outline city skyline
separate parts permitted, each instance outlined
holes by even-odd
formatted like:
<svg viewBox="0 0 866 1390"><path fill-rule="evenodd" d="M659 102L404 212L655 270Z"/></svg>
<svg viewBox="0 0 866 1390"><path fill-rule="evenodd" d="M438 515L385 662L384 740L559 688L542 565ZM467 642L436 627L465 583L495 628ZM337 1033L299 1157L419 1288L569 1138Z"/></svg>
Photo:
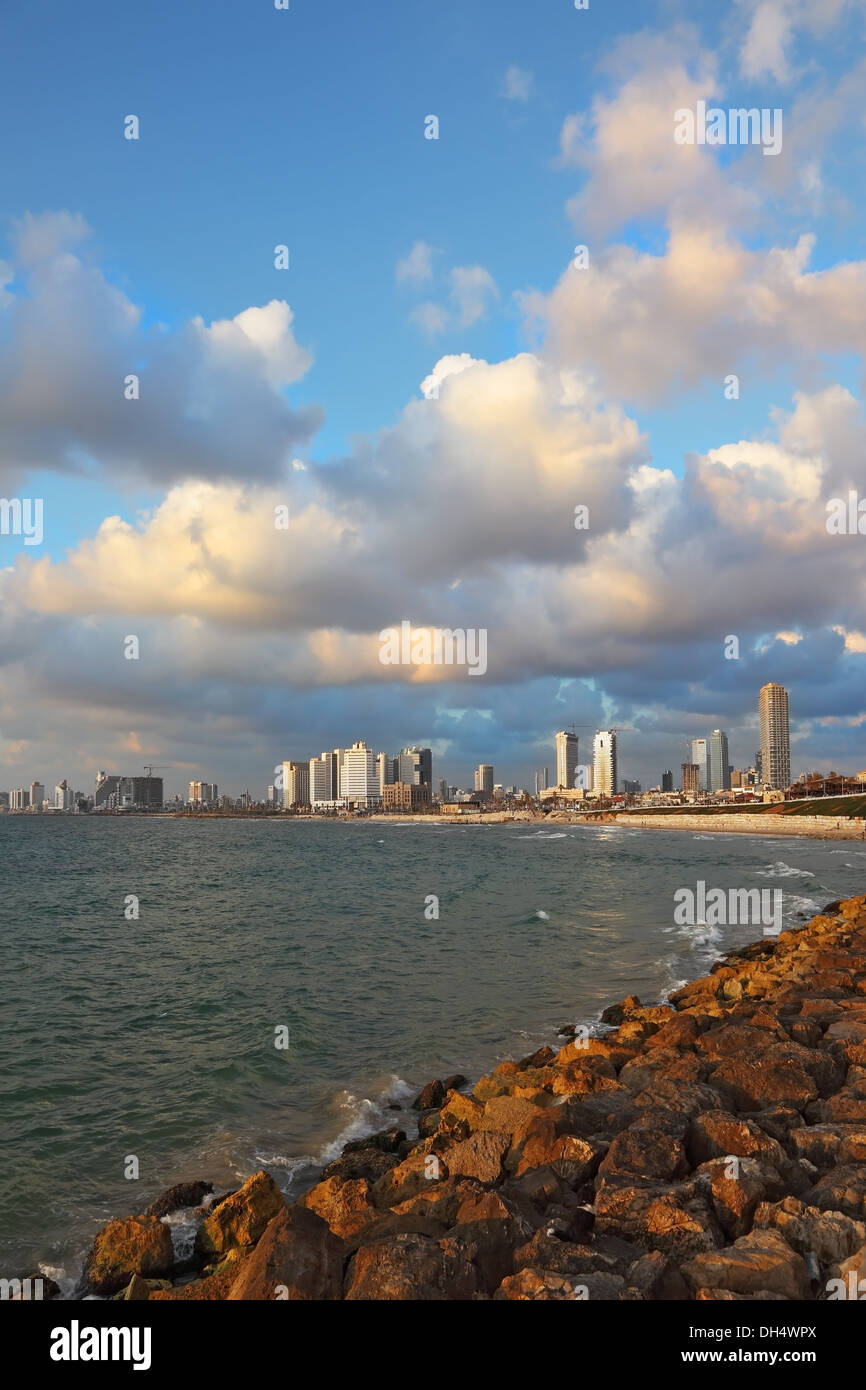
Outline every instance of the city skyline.
<svg viewBox="0 0 866 1390"><path fill-rule="evenodd" d="M266 800L282 801L285 805L335 803L346 796L368 800L381 798L385 785L423 783L433 792L433 750L413 743L395 755L373 749L364 739L303 759L284 759L273 768L275 783L267 783ZM717 727L710 736L687 739L689 758L680 765L679 789L695 794L713 794L747 786L783 789L817 770L813 764L792 773L790 760L789 691L779 683L769 683L759 690L757 703L761 747L754 753L755 761L731 762L727 732ZM617 729L594 731L590 745L592 762L579 764L579 739L573 727L552 734L553 780L546 765L524 784L510 777L495 783L495 765L479 762L465 781L465 768L454 782L437 767L436 786L492 794L495 785L519 787L537 797L541 789L582 787L601 795L666 789L667 770L646 782L624 775L620 762ZM96 806L123 783L129 786L150 781L153 768L146 764L148 779L96 771ZM194 778L188 782L188 804L217 802L218 783ZM34 780L28 794L25 788L11 788L6 794L13 810L34 804L33 787L45 785ZM860 769L826 768L826 775L855 776ZM165 793L165 802L185 799L169 789ZM248 777L243 794L250 793Z"/></svg>

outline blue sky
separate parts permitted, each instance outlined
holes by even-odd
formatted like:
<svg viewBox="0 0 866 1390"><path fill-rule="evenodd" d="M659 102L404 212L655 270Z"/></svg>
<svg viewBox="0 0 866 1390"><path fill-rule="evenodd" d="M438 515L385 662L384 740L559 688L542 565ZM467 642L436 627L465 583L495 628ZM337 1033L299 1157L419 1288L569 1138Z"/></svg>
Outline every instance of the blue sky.
<svg viewBox="0 0 866 1390"><path fill-rule="evenodd" d="M231 710L231 749L216 722L191 758L200 773L230 784L265 782L274 756L304 756L364 736L379 746L391 737L381 712L392 700L395 741L432 741L451 780L466 781L471 762L496 758L504 781L527 780L555 726L560 679L593 684L576 716L592 722L611 707L621 723L646 720L625 773L654 780L702 720L728 722L738 764L752 744L758 677L775 678L756 647L769 640L781 670L832 632L846 719L857 720L856 597L862 593L862 562L849 546L832 551L833 582L819 604L812 588L752 613L741 593L717 624L742 634L752 669L716 667L719 634L679 614L663 592L672 537L654 522L654 572L644 613L633 574L605 635L572 630L585 576L573 576L559 536L548 555L538 542L553 513L533 516L538 489L511 458L501 506L459 470L472 470L472 450L501 447L472 420L450 416L427 437L403 413L439 360L466 354L495 368L533 354L544 364L544 393L566 372L592 383L599 410L621 412L645 442L581 457L562 514L590 487L626 487L624 469L671 470L683 485L678 504L716 562L743 544L708 452L748 444L744 498L767 496L770 575L789 562L784 523L799 534L793 499L768 484L761 443L779 442L781 416L792 417L798 393L839 390L857 401L862 367L856 319L863 253L862 9L843 0L743 0L727 7L675 4L293 2L288 13L264 2L24 8L7 19L0 120L14 138L4 160L0 257L15 267L0 322L9 381L30 298L43 304L32 261L19 253L22 218L53 227L50 256L73 255L80 278L45 372L62 376L75 356L75 312L111 314L110 291L141 310L134 339L109 360L141 374L145 405L159 341L182 361L190 323L226 324L251 307L284 301L292 307L283 347L306 364L287 369L277 387L293 422L291 448L272 467L267 442L245 457L243 409L250 409L250 438L261 421L253 380L233 415L239 434L209 471L213 438L199 440L185 472L182 448L193 404L155 424L148 454L147 425L124 461L116 424L89 430L89 383L102 390L88 360L59 406L28 388L12 412L16 427L0 439L4 494L45 497L45 539L37 554L14 536L1 537L7 623L46 626L73 670L99 671L99 625L161 624L165 662L185 623L202 623L207 649L184 675L175 661L118 716L102 758L73 704L30 724L12 668L0 710L0 758L11 784L32 775L72 775L136 752L174 762L172 744L200 738L195 711L219 692L218 707ZM358 530L343 589L368 579L389 536L411 528L413 498L429 525L449 529L449 511L475 511L479 551L421 572L409 552L383 586L426 603L432 621L456 621L450 608L456 579L504 634L510 620L484 594L537 592L552 625L565 602L561 650L522 650L516 633L503 636L483 693L472 682L439 688L438 702L409 681L384 701L362 664L347 683L312 669L291 643L326 629L356 636L397 616L372 595L364 614L326 605L321 584L304 612L299 598L262 615L261 588L239 578L238 591L259 596L239 619L243 602L171 604L170 596L144 593L119 606L78 584L82 565L108 516L145 530L171 489L206 479L220 489L291 483L310 525L292 563L302 567L318 506ZM768 106L785 110L786 154L763 160L759 150L704 150L679 181L665 132L642 153L645 111L667 108L666 74L722 106ZM643 297L645 277L622 257L665 259L678 233L701 296L732 248L749 277L748 314L731 294L678 331L678 314L688 321L688 272ZM839 431L854 426L845 400L821 397L821 428L805 450L798 416L789 432L828 485L856 482ZM624 503L597 541L599 585L644 544ZM866 765L858 731L803 726L804 765L833 757ZM576 243L588 243L595 306L577 310L566 272ZM238 649L235 670L219 637L240 620L261 631L262 661ZM799 280L780 291L778 259L813 237ZM62 296L53 270L37 327L47 334ZM475 309L454 291L455 272L470 271L482 290ZM420 242L427 278L399 277L397 267ZM209 400L210 341L189 382ZM736 403L719 386L727 361L742 381ZM382 482L411 456L403 497ZM426 331L413 314L437 305L440 332ZM131 112L141 123L138 141L123 140L123 120ZM10 667L26 661L24 638L9 641ZM288 244L292 266L275 270L273 247ZM452 710L487 710L479 731ZM438 116L439 140L424 140L424 117ZM633 118L635 170L628 147L616 144ZM718 237L719 246L691 250L691 237ZM375 538L363 510L378 497ZM88 230L50 221L65 210ZM750 551L761 544L754 518L747 523ZM286 633L285 664L271 656Z"/></svg>

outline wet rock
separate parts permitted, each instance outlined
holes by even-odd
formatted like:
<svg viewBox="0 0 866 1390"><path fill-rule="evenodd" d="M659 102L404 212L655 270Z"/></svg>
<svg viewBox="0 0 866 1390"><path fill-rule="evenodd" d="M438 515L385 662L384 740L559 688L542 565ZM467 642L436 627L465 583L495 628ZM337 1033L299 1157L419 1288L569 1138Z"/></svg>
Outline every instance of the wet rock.
<svg viewBox="0 0 866 1390"><path fill-rule="evenodd" d="M544 1046L528 1056L522 1059L518 1066L522 1069L544 1067L556 1057L554 1050L548 1046Z"/></svg>
<svg viewBox="0 0 866 1390"><path fill-rule="evenodd" d="M327 1166L322 1173L322 1180L337 1178L343 1181L363 1179L373 1183L400 1163L400 1156L396 1153L383 1152L376 1148L362 1148L342 1156Z"/></svg>
<svg viewBox="0 0 866 1390"><path fill-rule="evenodd" d="M435 1079L427 1083L412 1103L412 1108L423 1110L440 1108L446 1097L446 1090L441 1080Z"/></svg>
<svg viewBox="0 0 866 1390"><path fill-rule="evenodd" d="M146 1214L160 1218L184 1208L194 1208L201 1205L205 1196L213 1192L213 1184L205 1181L196 1181L172 1186L148 1207Z"/></svg>
<svg viewBox="0 0 866 1390"><path fill-rule="evenodd" d="M239 1190L219 1204L203 1222L196 1235L195 1248L198 1255L206 1261L237 1247L241 1248L255 1244L264 1231L268 1223L285 1205L284 1199L269 1174L262 1170L248 1179Z"/></svg>
<svg viewBox="0 0 866 1390"><path fill-rule="evenodd" d="M167 1227L155 1217L143 1215L109 1222L98 1234L86 1262L85 1275L90 1288L94 1293L109 1296L127 1287L133 1275L137 1274L143 1277L163 1277L171 1271L173 1260L171 1235Z"/></svg>
<svg viewBox="0 0 866 1390"><path fill-rule="evenodd" d="M463 1075L459 1073L455 1073L444 1079L442 1083L446 1093L452 1090L459 1090L467 1084L467 1078Z"/></svg>
<svg viewBox="0 0 866 1390"><path fill-rule="evenodd" d="M252 1254L247 1258L228 1295L229 1300L288 1301L333 1300L341 1298L343 1271L343 1246L323 1220L312 1211L296 1205L280 1211L270 1222Z"/></svg>
<svg viewBox="0 0 866 1390"><path fill-rule="evenodd" d="M641 1006L641 1002L637 995L629 995L619 1003L610 1006L605 1009L600 1017L603 1024L618 1025L624 1022L630 1011Z"/></svg>
<svg viewBox="0 0 866 1390"><path fill-rule="evenodd" d="M342 1155L348 1155L358 1153L367 1149L375 1149L386 1154L396 1153L407 1138L406 1133L397 1127L393 1127L347 1143L343 1146Z"/></svg>

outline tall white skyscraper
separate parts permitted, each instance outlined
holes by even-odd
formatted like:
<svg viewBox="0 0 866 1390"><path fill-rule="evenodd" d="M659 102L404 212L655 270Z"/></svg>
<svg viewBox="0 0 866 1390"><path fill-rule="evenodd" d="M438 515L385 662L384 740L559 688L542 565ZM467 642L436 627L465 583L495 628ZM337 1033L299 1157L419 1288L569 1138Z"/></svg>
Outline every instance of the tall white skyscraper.
<svg viewBox="0 0 866 1390"><path fill-rule="evenodd" d="M707 738L697 738L691 740L691 763L697 765L699 769L699 790L706 791L710 786L709 747Z"/></svg>
<svg viewBox="0 0 866 1390"><path fill-rule="evenodd" d="M731 782L729 767L729 760L728 739L725 731L718 729L712 731L710 742L710 778L709 785L712 792L730 788Z"/></svg>
<svg viewBox="0 0 866 1390"><path fill-rule="evenodd" d="M594 789L599 796L614 796L617 792L618 779L617 772L617 743L615 731L611 730L596 732L593 744Z"/></svg>
<svg viewBox="0 0 866 1390"><path fill-rule="evenodd" d="M379 781L374 752L368 748L364 741L358 741L345 751L343 761L342 794L348 801L365 803L379 799Z"/></svg>
<svg viewBox="0 0 866 1390"><path fill-rule="evenodd" d="M790 785L790 749L788 693L785 687L776 683L767 683L759 692L759 712L761 736L761 758L763 783L771 788L784 789Z"/></svg>
<svg viewBox="0 0 866 1390"><path fill-rule="evenodd" d="M474 790L488 793L492 795L494 784L494 769L493 765L485 764L479 764L475 770Z"/></svg>
<svg viewBox="0 0 866 1390"><path fill-rule="evenodd" d="M556 764L556 787L569 788L574 788L578 761L578 738L576 734L566 731L558 731L555 736Z"/></svg>

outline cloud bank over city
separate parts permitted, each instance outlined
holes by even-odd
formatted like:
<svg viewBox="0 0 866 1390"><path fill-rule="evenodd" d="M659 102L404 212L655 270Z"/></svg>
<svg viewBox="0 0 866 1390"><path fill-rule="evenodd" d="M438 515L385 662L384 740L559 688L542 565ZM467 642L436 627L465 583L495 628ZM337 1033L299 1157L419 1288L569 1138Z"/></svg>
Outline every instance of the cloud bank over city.
<svg viewBox="0 0 866 1390"><path fill-rule="evenodd" d="M739 25L714 44L692 21L625 33L589 56L581 106L549 113L559 142L519 147L561 194L560 263L518 244L508 280L454 221L449 242L433 221L363 270L428 358L398 406L335 450L326 429L337 398L319 385L328 362L314 311L296 306L292 268L266 297L252 279L247 299L182 311L160 287L158 266L133 268L103 251L90 207L15 208L0 273L0 494L45 499L45 543L31 548L0 536L0 786L63 776L87 788L96 766L135 771L146 761L175 766L169 792L196 775L262 795L275 763L365 738L373 747L432 746L439 774L465 786L475 762L494 762L497 781L529 785L532 769L553 763L552 733L569 723L630 726L620 741L620 773L650 784L685 758L685 739L726 727L736 767L754 761L759 686L777 680L791 690L792 770L866 767L866 535L829 532L827 503L866 490L866 422L860 397L866 329L866 261L858 259L852 191L839 182L839 141L860 159L864 122L849 120L860 53L838 56L848 5L742 0ZM778 162L757 150L675 144L672 113L698 103L784 107L784 145ZM487 672L381 664L379 632L408 618L415 625L487 630ZM528 122L546 94L542 56L514 55L484 98L504 122ZM393 376L402 341L385 345L374 321L355 324L347 302L347 335ZM803 61L803 45L828 44L839 70L834 83ZM447 122L435 150L426 149L419 106L416 158L449 159ZM77 483L88 504L62 529L57 521ZM139 660L123 658L127 634L139 638ZM734 634L740 657L725 659L725 638ZM123 392L131 373L140 384L137 400ZM850 238L833 225L847 206Z"/></svg>

